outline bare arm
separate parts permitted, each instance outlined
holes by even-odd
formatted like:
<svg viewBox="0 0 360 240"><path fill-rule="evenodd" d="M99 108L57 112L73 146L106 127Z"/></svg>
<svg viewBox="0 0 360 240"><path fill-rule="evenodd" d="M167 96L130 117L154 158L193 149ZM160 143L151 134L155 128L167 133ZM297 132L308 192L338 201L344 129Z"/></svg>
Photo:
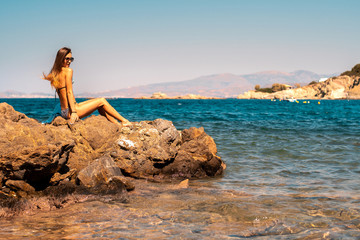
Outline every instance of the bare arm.
<svg viewBox="0 0 360 240"><path fill-rule="evenodd" d="M71 111L70 122L73 123L79 120L79 116L77 115L76 102L75 97L73 93L72 80L73 72L71 68L67 68L65 74L66 89L66 93L70 110Z"/></svg>
<svg viewBox="0 0 360 240"><path fill-rule="evenodd" d="M66 95L68 100L68 102L71 112L76 112L76 107L75 102L76 104L75 98L73 93L72 80L73 72L71 68L67 68L65 74L66 91Z"/></svg>

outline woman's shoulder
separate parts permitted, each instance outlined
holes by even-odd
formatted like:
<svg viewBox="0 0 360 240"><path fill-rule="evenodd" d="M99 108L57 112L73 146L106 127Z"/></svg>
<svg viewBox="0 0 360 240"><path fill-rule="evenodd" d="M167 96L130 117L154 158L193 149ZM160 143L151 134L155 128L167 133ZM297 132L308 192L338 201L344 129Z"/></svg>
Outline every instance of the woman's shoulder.
<svg viewBox="0 0 360 240"><path fill-rule="evenodd" d="M67 73L72 73L73 71L71 68L67 67L62 67L62 72Z"/></svg>
<svg viewBox="0 0 360 240"><path fill-rule="evenodd" d="M61 73L61 75L65 77L66 78L72 78L73 72L74 71L70 68L67 68L63 67Z"/></svg>

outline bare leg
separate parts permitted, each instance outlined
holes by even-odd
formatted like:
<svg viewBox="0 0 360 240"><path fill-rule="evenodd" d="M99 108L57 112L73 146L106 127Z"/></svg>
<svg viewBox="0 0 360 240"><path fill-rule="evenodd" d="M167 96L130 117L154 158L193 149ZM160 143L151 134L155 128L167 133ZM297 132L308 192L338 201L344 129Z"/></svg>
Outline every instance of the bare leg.
<svg viewBox="0 0 360 240"><path fill-rule="evenodd" d="M104 109L100 108L98 110L99 114L106 117L109 121L114 123L119 124L119 122L114 118L110 115L106 113Z"/></svg>
<svg viewBox="0 0 360 240"><path fill-rule="evenodd" d="M105 116L108 120L112 122L116 122L116 120L120 121L125 125L129 125L130 123L128 120L123 117L107 102L105 98L95 98L97 99L93 99L83 102L79 103L77 109L78 116L81 118L88 116L96 110L98 110L101 115Z"/></svg>

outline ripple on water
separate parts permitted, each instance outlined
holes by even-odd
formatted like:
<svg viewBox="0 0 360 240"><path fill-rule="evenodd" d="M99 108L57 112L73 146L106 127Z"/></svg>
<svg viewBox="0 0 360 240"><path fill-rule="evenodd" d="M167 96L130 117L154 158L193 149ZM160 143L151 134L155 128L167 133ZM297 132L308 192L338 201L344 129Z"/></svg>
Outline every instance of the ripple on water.
<svg viewBox="0 0 360 240"><path fill-rule="evenodd" d="M140 238L157 239L173 237L189 239L199 238L208 239L218 238L219 239L263 236L264 239L294 239L317 236L327 233L334 238L341 236L355 236L360 237L360 209L349 208L350 204L359 203L359 199L304 194L284 195L250 195L246 193L233 190L224 190L204 181L191 181L191 186L187 189L176 189L173 184L146 183L140 179L136 183L137 191L130 194L130 200L126 203L108 200L107 202L95 200L84 202L50 212L40 212L33 216L14 217L9 221L0 220L1 233L0 238L14 239L18 238L35 239L43 238L50 239L80 239L99 238L136 239Z"/></svg>

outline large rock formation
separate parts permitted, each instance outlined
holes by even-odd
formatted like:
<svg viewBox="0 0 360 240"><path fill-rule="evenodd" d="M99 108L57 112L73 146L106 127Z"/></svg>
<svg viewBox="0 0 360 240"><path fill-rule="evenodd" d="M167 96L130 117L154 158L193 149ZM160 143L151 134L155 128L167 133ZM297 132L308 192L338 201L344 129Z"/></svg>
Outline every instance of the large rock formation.
<svg viewBox="0 0 360 240"><path fill-rule="evenodd" d="M214 140L204 132L204 128L194 128L178 131L170 121L160 119L135 123L130 127L120 127L108 121L103 116L93 116L71 125L61 117L56 118L50 125L45 125L18 112L6 103L0 103L0 184L2 188L0 193L25 196L65 182L71 182L75 184L81 184L85 187L94 187L99 183L117 186L121 189L132 189L131 183L127 182L129 177L153 180L181 178L198 178L220 175L225 168L225 164L216 154L217 150Z"/></svg>
<svg viewBox="0 0 360 240"><path fill-rule="evenodd" d="M360 78L357 76L350 76L344 75L337 77L329 78L328 80L299 88L280 91L273 93L266 93L255 91L250 91L238 96L238 98L243 99L285 99L289 98L306 99L360 99Z"/></svg>

